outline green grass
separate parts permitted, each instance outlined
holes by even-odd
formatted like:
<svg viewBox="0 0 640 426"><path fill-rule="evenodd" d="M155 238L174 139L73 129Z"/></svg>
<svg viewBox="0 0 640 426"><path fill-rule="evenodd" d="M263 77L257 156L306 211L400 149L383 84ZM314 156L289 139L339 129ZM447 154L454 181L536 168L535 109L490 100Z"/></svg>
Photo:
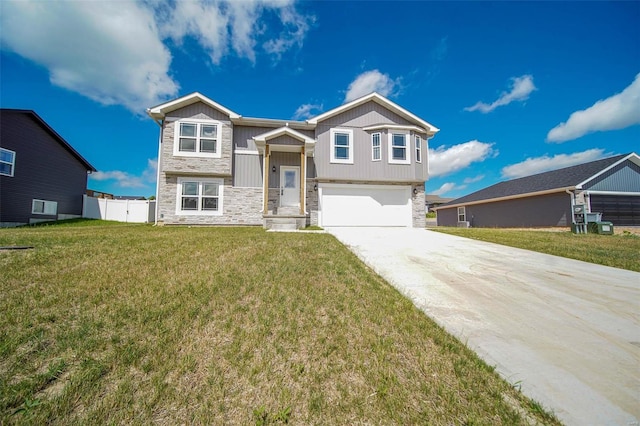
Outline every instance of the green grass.
<svg viewBox="0 0 640 426"><path fill-rule="evenodd" d="M104 224L97 222L0 230L0 246L19 245L35 246L30 250L0 252L0 424L437 424L557 424L556 420L503 380L474 353L435 324L328 234L267 233L257 228L186 228Z"/></svg>
<svg viewBox="0 0 640 426"><path fill-rule="evenodd" d="M541 230L525 230L486 228L460 228L438 227L431 230L450 234L545 253L584 261L619 268L640 272L640 236L631 234L623 235L573 234L569 231L559 232L553 232Z"/></svg>

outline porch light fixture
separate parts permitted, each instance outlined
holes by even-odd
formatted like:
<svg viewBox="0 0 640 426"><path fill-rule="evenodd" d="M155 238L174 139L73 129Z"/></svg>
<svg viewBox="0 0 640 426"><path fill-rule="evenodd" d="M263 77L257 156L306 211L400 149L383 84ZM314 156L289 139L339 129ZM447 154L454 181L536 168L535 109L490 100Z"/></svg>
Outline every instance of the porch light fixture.
<svg viewBox="0 0 640 426"><path fill-rule="evenodd" d="M417 195L418 191L417 188L414 188L413 190L413 194L416 195Z"/></svg>
<svg viewBox="0 0 640 426"><path fill-rule="evenodd" d="M317 187L318 189L317 184L314 184L313 190L316 191L317 191Z"/></svg>
<svg viewBox="0 0 640 426"><path fill-rule="evenodd" d="M276 172L276 168L275 164L272 168L272 172L275 173Z"/></svg>

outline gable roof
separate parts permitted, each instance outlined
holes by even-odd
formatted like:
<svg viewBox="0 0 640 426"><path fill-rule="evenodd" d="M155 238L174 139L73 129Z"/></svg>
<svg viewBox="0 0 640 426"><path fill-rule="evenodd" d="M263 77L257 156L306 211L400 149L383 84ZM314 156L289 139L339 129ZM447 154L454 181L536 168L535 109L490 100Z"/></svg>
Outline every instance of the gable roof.
<svg viewBox="0 0 640 426"><path fill-rule="evenodd" d="M322 121L351 109L370 101L373 101L383 106L404 118L414 123L427 130L430 135L437 133L439 129L429 123L403 108L381 95L375 92L369 94L335 108L310 119L307 122L314 125Z"/></svg>
<svg viewBox="0 0 640 426"><path fill-rule="evenodd" d="M615 156L578 165L541 173L498 183L462 197L436 208L436 210L470 204L478 204L482 202L495 201L503 199L516 198L538 194L557 192L579 188L584 184L615 166L628 159L638 163L640 159L634 152Z"/></svg>
<svg viewBox="0 0 640 426"><path fill-rule="evenodd" d="M230 117L230 119L237 119L242 116L219 104L198 92L194 92L184 96L168 102L152 107L147 109L147 114L155 119L163 119L166 115L168 113L186 106L199 102L201 102L209 106L222 112Z"/></svg>
<svg viewBox="0 0 640 426"><path fill-rule="evenodd" d="M87 171L96 172L97 170L84 158L63 138L51 127L33 110L13 109L2 108L0 111L3 113L9 113L25 115L29 117L33 120L74 157L85 167Z"/></svg>

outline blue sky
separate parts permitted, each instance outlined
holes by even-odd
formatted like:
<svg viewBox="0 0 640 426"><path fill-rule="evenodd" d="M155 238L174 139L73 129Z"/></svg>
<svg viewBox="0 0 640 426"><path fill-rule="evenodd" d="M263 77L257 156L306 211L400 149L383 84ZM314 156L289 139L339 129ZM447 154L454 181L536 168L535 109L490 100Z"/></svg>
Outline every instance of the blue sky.
<svg viewBox="0 0 640 426"><path fill-rule="evenodd" d="M456 198L500 181L640 149L640 2L367 2L217 1L154 2L104 1L35 2L6 0L0 3L0 105L4 108L33 109L99 170L89 178L89 188L119 195L154 195L159 126L145 115L145 109L196 90L243 116L303 120L374 89L442 130L430 141L431 174L426 191Z"/></svg>

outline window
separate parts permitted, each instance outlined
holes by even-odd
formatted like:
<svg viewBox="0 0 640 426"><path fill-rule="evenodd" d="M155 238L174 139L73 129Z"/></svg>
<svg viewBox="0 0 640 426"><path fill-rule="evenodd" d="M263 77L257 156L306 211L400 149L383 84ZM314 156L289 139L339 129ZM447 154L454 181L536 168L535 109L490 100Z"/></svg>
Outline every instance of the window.
<svg viewBox="0 0 640 426"><path fill-rule="evenodd" d="M222 203L223 179L207 179L185 178L178 178L178 197L177 201L176 214L185 215L191 214L206 215L222 215Z"/></svg>
<svg viewBox="0 0 640 426"><path fill-rule="evenodd" d="M408 134L400 133L389 133L389 163L404 164L410 164L410 157L408 149L408 143L409 139Z"/></svg>
<svg viewBox="0 0 640 426"><path fill-rule="evenodd" d="M373 161L377 161L381 160L381 134L379 133L374 133L371 135L372 147L372 159Z"/></svg>
<svg viewBox="0 0 640 426"><path fill-rule="evenodd" d="M416 161L417 163L421 163L421 137L417 135L415 137L415 147L416 157L415 155Z"/></svg>
<svg viewBox="0 0 640 426"><path fill-rule="evenodd" d="M204 156L221 157L219 131L221 125L216 122L189 122L181 121L176 123L176 133L174 155Z"/></svg>
<svg viewBox="0 0 640 426"><path fill-rule="evenodd" d="M32 214L53 215L57 215L57 202L35 199L33 199L32 204Z"/></svg>
<svg viewBox="0 0 640 426"><path fill-rule="evenodd" d="M465 222L466 220L466 213L464 205L463 207L459 207L457 208L458 214L458 222Z"/></svg>
<svg viewBox="0 0 640 426"><path fill-rule="evenodd" d="M346 163L353 164L353 130L337 129L331 129L330 133L331 141L331 148L330 161L333 163Z"/></svg>
<svg viewBox="0 0 640 426"><path fill-rule="evenodd" d="M10 176L10 177L14 176L15 162L15 152L4 148L0 148L0 175Z"/></svg>

